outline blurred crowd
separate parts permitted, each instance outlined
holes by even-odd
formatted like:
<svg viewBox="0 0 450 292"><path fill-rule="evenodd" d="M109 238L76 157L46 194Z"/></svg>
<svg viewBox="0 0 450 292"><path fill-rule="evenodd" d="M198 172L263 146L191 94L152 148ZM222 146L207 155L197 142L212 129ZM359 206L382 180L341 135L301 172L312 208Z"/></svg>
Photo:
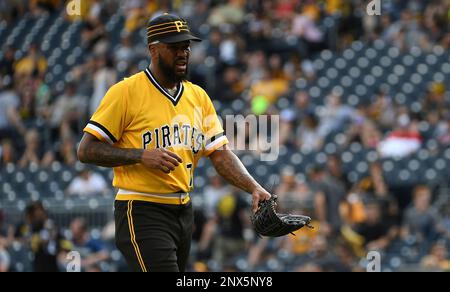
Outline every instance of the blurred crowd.
<svg viewBox="0 0 450 292"><path fill-rule="evenodd" d="M348 147L355 142L378 152L381 157L406 157L419 151L426 139L418 129L423 121L431 127L431 137L443 147L450 147L449 85L439 81L434 82L418 97L420 108L416 111L395 102L390 91L383 87L370 99L370 103L353 106L345 103L346 98L338 92L331 92L319 103L293 84L300 79L312 82L318 77L312 59L323 50L342 51L357 40L369 43L380 39L404 52L416 47L430 53L437 46L450 50L450 3L445 0L382 0L382 16L369 16L365 13L367 1L357 0L282 0L270 1L254 0L164 1L136 0L82 1L81 16L65 16L65 0L18 1L0 0L0 24L10 26L24 14L36 18L49 13L64 15L64 21L82 23L76 43L82 50L82 60L70 67L63 88L45 82L50 65L40 43L32 43L25 50L2 44L0 58L0 169L12 164L20 168L33 166L48 168L55 162L74 167L77 161L76 148L83 128L109 87L124 77L135 73L149 65L144 34L147 20L166 11L174 11L187 19L194 33L205 40L191 49L190 80L204 87L215 102L230 106L237 100L243 101L242 111L227 114L280 115L280 144L301 154L322 150L329 134L343 133L342 144ZM420 267L439 270L450 270L448 250L450 236L450 203L439 209L434 208L437 186L419 185L395 191L386 183L380 163L372 161L367 176L356 182L350 182L339 155L328 155L325 164L309 167L301 177L290 167L283 167L280 182L274 191L280 198L280 211L310 215L315 221L313 230L303 230L296 235L274 240L256 238L250 227L248 197L222 182L219 177L212 176L201 195L203 199L202 209L197 207L191 269L196 271L217 270L258 270L270 264L275 271L280 259L285 259L291 271L348 271L365 269L361 262L369 250L389 251L392 246L407 245L411 253L417 253ZM29 246L34 255L33 270L60 270L67 253L74 249L82 251L84 270L103 270L101 263L109 260L112 247L108 236L102 243L101 236L91 239L88 223L82 218L74 218L68 230L62 231L52 222L42 204L32 203L27 207L23 222L13 227L0 212L0 271L8 271L12 266L8 252L17 241ZM96 173L84 168L64 192L69 196L87 196L107 192L109 182ZM115 13L124 19L119 31L107 29L107 22ZM282 96L290 101L291 107L279 109L276 104Z"/></svg>

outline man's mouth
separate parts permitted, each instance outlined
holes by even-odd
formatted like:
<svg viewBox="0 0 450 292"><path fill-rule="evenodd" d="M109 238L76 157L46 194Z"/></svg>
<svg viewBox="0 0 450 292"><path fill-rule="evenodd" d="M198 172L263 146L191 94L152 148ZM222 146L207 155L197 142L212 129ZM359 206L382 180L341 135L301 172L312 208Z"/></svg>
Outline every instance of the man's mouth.
<svg viewBox="0 0 450 292"><path fill-rule="evenodd" d="M183 61L185 60L181 61L177 61L175 64L175 66L178 71L185 71L187 68L187 61Z"/></svg>
<svg viewBox="0 0 450 292"><path fill-rule="evenodd" d="M185 71L186 69L186 64L176 64L176 68L180 71Z"/></svg>

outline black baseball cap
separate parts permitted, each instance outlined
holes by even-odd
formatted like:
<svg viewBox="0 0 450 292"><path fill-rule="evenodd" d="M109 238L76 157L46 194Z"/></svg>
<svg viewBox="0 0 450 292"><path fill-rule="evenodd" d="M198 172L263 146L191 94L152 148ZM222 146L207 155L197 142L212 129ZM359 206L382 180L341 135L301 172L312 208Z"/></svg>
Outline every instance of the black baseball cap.
<svg viewBox="0 0 450 292"><path fill-rule="evenodd" d="M184 19L172 14L165 13L149 21L147 28L147 32L148 44L150 44L158 41L164 43L173 43L185 41L190 40L199 42L201 39L194 36L191 33L187 23Z"/></svg>

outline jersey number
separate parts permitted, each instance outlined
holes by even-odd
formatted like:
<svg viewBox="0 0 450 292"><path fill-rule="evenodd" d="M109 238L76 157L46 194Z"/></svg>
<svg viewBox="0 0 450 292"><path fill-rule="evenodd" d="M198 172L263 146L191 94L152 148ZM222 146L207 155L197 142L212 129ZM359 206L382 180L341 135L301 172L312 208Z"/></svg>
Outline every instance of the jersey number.
<svg viewBox="0 0 450 292"><path fill-rule="evenodd" d="M193 184L193 165L190 163L186 165L186 166L190 173L190 178L189 187L192 188Z"/></svg>

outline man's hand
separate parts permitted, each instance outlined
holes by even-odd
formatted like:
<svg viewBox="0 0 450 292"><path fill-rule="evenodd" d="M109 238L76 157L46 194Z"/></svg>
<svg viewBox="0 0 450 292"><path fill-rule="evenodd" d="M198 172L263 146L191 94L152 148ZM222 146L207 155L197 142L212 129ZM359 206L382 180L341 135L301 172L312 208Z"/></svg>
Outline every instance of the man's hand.
<svg viewBox="0 0 450 292"><path fill-rule="evenodd" d="M173 172L178 165L182 163L182 159L176 154L160 147L159 149L145 150L142 154L141 163L145 166L152 169L158 169L164 172L164 173L169 174L172 170Z"/></svg>
<svg viewBox="0 0 450 292"><path fill-rule="evenodd" d="M253 213L257 213L255 212L257 211L259 206L259 202L266 201L264 200L269 200L271 197L270 192L269 194L266 190L261 187L257 187L252 193L252 209Z"/></svg>

